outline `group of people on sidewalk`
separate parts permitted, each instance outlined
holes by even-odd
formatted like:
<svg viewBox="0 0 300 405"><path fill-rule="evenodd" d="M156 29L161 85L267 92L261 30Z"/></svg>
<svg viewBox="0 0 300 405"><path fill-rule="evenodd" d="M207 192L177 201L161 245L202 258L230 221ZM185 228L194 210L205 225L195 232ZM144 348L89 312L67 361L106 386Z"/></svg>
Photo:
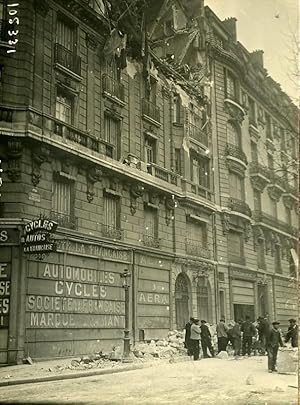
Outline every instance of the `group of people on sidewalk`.
<svg viewBox="0 0 300 405"><path fill-rule="evenodd" d="M216 329L218 352L227 351L228 343L231 343L236 358L241 355L244 356L258 353L262 355L268 354L268 368L269 372L276 371L277 353L280 346L284 346L279 328L280 323L277 321L270 323L266 317L259 317L255 323L252 322L249 316L246 316L245 321L232 322L227 326L223 317L217 325ZM185 327L185 346L189 356L193 356L194 360L199 360L200 350L199 342L200 340L204 358L215 357L215 352L212 343L212 339L210 331L205 320L201 320L201 326L199 326L199 320L191 317ZM291 341L291 347L298 347L298 326L296 320L293 318L289 320L290 325L285 336L285 343ZM210 353L208 356L208 349Z"/></svg>

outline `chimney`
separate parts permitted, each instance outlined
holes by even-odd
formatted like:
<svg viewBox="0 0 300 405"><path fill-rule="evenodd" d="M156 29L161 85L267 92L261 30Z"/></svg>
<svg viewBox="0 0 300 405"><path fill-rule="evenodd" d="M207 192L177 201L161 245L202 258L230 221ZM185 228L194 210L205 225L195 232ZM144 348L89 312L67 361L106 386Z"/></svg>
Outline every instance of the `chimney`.
<svg viewBox="0 0 300 405"><path fill-rule="evenodd" d="M235 43L237 40L237 35L236 24L237 20L235 17L231 17L222 21L222 22L224 26L230 34L232 38L232 39Z"/></svg>
<svg viewBox="0 0 300 405"><path fill-rule="evenodd" d="M253 51L250 55L251 60L254 65L257 65L263 68L264 66L263 56L264 52L263 50L255 50L257 51Z"/></svg>

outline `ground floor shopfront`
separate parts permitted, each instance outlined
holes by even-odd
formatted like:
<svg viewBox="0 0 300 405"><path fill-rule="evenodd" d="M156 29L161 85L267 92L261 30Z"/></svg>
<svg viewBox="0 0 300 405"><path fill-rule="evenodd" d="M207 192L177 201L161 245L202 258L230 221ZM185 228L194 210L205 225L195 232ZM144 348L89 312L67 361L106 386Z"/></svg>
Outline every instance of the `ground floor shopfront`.
<svg viewBox="0 0 300 405"><path fill-rule="evenodd" d="M125 325L125 296L122 275L126 269L130 273L129 326L132 341L158 339L164 337L170 329L182 329L191 314L214 324L222 314L226 319L243 318L248 314L253 318L267 312L283 321L296 314L296 290L289 280L230 268L224 269L224 282L219 276L220 266L213 262L165 254L154 249L146 251L129 246L57 233L57 251L50 254L42 260L38 260L32 255L24 254L20 238L24 224L8 222L1 224L0 267L0 303L0 364L20 362L26 355L35 358L50 358L71 356L109 349L122 343Z"/></svg>

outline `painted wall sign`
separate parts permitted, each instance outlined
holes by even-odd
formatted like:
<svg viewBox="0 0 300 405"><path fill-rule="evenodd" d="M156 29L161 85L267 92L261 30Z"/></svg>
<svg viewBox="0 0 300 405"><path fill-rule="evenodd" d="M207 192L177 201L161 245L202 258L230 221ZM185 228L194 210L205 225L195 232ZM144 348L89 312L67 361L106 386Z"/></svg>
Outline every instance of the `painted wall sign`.
<svg viewBox="0 0 300 405"><path fill-rule="evenodd" d="M11 243L19 244L19 233L18 229L10 228L4 228L6 229L0 228L0 246L2 245L13 244Z"/></svg>
<svg viewBox="0 0 300 405"><path fill-rule="evenodd" d="M56 251L57 246L55 242L52 237L52 233L57 229L57 223L49 219L41 217L40 218L32 221L28 223L24 226L24 235L21 239L23 245L23 249L24 253L29 254L37 254L40 259L43 258L43 254L47 254Z"/></svg>
<svg viewBox="0 0 300 405"><path fill-rule="evenodd" d="M10 297L10 264L8 263L0 263L0 328L8 328L9 319Z"/></svg>

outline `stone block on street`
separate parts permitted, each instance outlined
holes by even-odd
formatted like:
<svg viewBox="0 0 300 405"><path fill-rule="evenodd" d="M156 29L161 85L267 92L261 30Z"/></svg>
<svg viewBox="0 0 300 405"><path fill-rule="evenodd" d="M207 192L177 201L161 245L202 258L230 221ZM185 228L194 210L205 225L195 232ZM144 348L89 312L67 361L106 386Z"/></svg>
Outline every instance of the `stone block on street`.
<svg viewBox="0 0 300 405"><path fill-rule="evenodd" d="M220 359L228 359L228 353L225 351L221 351L216 357Z"/></svg>

